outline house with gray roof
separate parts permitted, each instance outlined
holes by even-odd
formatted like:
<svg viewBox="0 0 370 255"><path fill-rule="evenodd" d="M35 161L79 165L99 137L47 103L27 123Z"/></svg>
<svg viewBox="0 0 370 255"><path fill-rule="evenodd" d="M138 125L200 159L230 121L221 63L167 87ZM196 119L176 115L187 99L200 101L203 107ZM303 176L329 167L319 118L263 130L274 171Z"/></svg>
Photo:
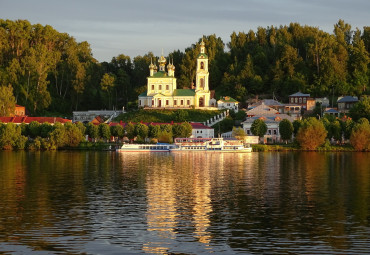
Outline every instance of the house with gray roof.
<svg viewBox="0 0 370 255"><path fill-rule="evenodd" d="M338 111L341 113L348 113L351 108L359 101L357 97L347 96L343 96L345 97L339 97L337 101L338 107Z"/></svg>
<svg viewBox="0 0 370 255"><path fill-rule="evenodd" d="M306 111L310 111L314 109L315 105L315 99L311 98L310 95L311 94L306 94L299 92L289 95L289 104L296 104L301 105L304 110Z"/></svg>
<svg viewBox="0 0 370 255"><path fill-rule="evenodd" d="M256 119L262 119L266 123L267 127L267 131L264 137L265 140L270 140L274 142L280 141L280 137L279 126L280 120L287 119L292 122L296 119L295 118L286 114L281 114L276 110L271 107L262 104L248 111L247 112L247 119L241 123L244 130L247 135L253 135L251 131L251 127L253 123Z"/></svg>

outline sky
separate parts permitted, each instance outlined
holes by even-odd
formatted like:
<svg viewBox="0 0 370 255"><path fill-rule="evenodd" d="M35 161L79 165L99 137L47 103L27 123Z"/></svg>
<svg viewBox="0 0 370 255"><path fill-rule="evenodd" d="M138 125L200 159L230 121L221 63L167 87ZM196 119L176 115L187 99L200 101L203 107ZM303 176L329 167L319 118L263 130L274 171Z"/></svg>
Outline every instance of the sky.
<svg viewBox="0 0 370 255"><path fill-rule="evenodd" d="M362 31L364 26L370 26L370 0L180 0L155 0L21 0L0 0L0 19L8 19L12 20L25 19L34 24L50 25L59 32L67 33L79 42L86 41L90 44L94 57L101 62L105 61L110 62L112 58L122 54L133 57L151 52L158 56L163 52L165 56L175 50L183 51L195 43L204 35L214 34L222 39L225 44L229 43L232 32L247 32L251 29L255 31L260 27L288 25L292 22L317 27L332 34L334 25L341 19L352 26L352 30L358 28Z"/></svg>

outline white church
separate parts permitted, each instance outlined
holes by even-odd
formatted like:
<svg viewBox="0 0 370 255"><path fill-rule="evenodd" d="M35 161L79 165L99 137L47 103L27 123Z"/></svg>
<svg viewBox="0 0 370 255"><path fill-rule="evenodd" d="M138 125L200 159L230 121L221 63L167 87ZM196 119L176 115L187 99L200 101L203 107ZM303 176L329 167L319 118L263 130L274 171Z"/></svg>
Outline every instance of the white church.
<svg viewBox="0 0 370 255"><path fill-rule="evenodd" d="M202 39L200 46L200 53L197 58L196 80L195 89L177 89L175 74L175 66L169 62L167 66L167 73L166 70L166 58L163 57L163 53L159 61L159 70L152 62L149 67L150 71L150 75L147 79L147 91L139 95L138 100L138 106L148 108L188 108L193 107L197 108L202 107L209 107L213 101L210 102L209 78L208 65L208 57L205 51L205 45Z"/></svg>

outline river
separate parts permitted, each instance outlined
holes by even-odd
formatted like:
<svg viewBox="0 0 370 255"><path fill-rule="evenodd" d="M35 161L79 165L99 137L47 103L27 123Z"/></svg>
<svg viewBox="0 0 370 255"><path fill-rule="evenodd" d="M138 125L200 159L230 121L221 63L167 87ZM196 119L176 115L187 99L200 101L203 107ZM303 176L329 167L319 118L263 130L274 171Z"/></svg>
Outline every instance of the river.
<svg viewBox="0 0 370 255"><path fill-rule="evenodd" d="M11 254L133 254L137 253L160 254L288 254L364 254L370 252L370 153L272 152L238 154L206 153L134 153L66 151L50 152L24 152L0 151L0 253Z"/></svg>

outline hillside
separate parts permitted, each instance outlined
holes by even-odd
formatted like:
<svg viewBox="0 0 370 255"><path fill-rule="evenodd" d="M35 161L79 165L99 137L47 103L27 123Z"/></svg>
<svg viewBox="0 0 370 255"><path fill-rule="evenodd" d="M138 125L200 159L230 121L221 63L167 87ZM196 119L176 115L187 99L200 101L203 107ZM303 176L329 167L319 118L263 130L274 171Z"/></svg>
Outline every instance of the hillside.
<svg viewBox="0 0 370 255"><path fill-rule="evenodd" d="M190 122L204 122L214 116L222 112L222 111L218 110L214 111L210 110L199 110L195 109L181 110L147 110L139 109L141 110L133 111L120 115L113 121L134 122L141 122L139 121L148 122L172 122L170 121L179 122L187 121Z"/></svg>

